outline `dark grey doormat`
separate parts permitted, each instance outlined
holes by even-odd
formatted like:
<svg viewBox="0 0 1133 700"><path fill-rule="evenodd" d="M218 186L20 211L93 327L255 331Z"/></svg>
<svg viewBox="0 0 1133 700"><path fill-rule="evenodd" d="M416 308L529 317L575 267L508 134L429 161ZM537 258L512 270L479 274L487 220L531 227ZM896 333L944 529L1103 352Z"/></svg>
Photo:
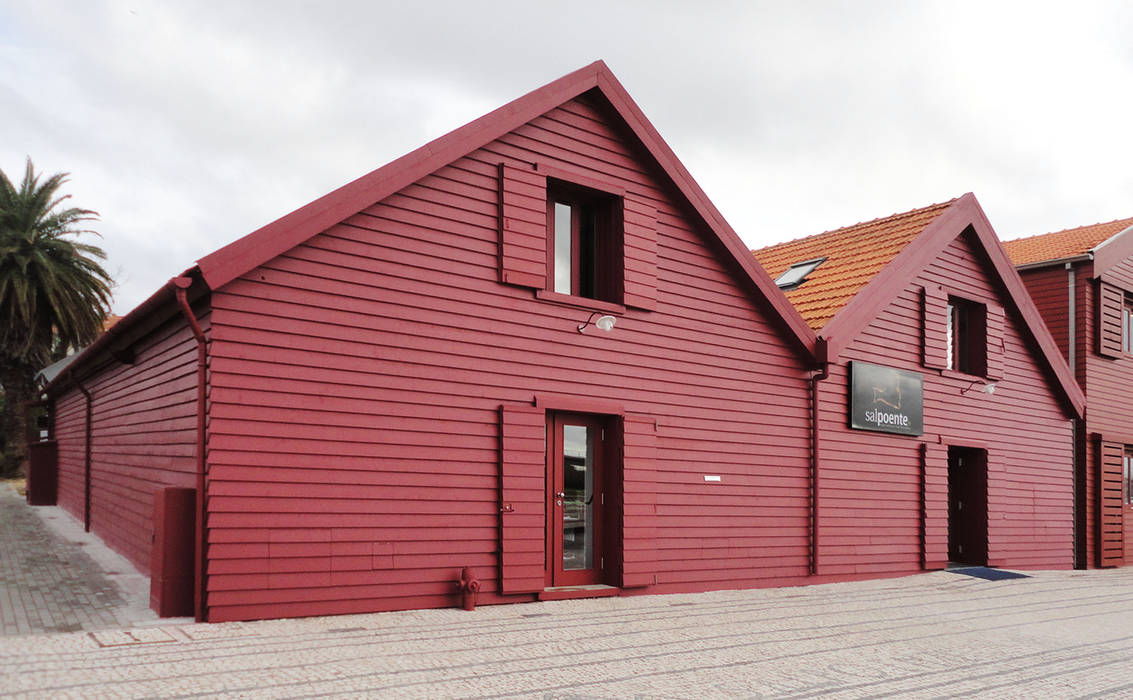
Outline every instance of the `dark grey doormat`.
<svg viewBox="0 0 1133 700"><path fill-rule="evenodd" d="M969 567L965 568L947 569L949 573L961 574L991 581L1024 578L1029 578L1030 576L1024 574L985 567Z"/></svg>

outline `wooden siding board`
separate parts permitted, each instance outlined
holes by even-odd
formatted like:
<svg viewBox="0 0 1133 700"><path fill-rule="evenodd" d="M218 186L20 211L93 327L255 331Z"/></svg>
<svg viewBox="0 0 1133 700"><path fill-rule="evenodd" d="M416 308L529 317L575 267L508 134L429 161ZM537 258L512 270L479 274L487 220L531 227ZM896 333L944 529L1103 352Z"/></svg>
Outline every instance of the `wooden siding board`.
<svg viewBox="0 0 1133 700"><path fill-rule="evenodd" d="M154 493L164 486L192 487L195 483L196 397L197 344L180 315L175 315L134 346L136 359L132 366L114 363L83 381L92 396L91 495L91 530L143 572L148 574L153 529L152 508ZM60 444L60 505L81 521L84 496L85 404L82 394L73 387L55 399L56 436ZM210 318L206 307L196 309L207 332Z"/></svg>
<svg viewBox="0 0 1133 700"><path fill-rule="evenodd" d="M740 287L720 251L638 161L638 154L620 133L602 127L594 147L580 157L569 152L594 109L569 106L520 136L509 136L426 177L401 196L385 200L213 293L210 458L213 512L209 540L250 546L223 553L230 571L212 585L210 620L279 615L279 610L262 604L276 591L289 590L291 614L315 614L329 598L360 611L455 604L455 578L469 561L494 596L500 589L492 530L501 520L499 494L490 488L502 457L491 437L502 405L529 405L535 393L606 397L621 402L631 414L656 417L654 468L626 470L626 575L657 586L712 588L723 581L746 587L791 576L806 578L807 406L805 370L750 289ZM500 197L494 183L500 161L521 168L537 163L559 164L617 184L641 200L629 208L656 211L655 244L630 240L626 250L632 271L647 274L656 256L656 311L626 310L612 334L577 333L588 312L538 301L529 290L499 284L499 229L486 215ZM273 528L353 529L365 537L420 543L423 561L394 557L377 569L342 571L330 584L283 589L255 548ZM507 514L521 542L501 548L540 567L525 585L542 589L542 512ZM427 544L457 532L475 539L471 555ZM747 541L734 557L718 553L714 534L722 530ZM654 552L679 542L707 553L701 558L663 558ZM413 583L433 579L448 592L421 602ZM227 485L246 479L268 486L269 495ZM340 438L314 439L314 435L338 422L345 431ZM542 477L513 475L516 485L529 491ZM703 481L703 474L724 475L721 491ZM320 485L311 499L296 498L305 485ZM449 477L462 498L443 497ZM571 127L561 138L546 136L564 122ZM753 514L743 501L768 503ZM630 439L631 453L645 448Z"/></svg>

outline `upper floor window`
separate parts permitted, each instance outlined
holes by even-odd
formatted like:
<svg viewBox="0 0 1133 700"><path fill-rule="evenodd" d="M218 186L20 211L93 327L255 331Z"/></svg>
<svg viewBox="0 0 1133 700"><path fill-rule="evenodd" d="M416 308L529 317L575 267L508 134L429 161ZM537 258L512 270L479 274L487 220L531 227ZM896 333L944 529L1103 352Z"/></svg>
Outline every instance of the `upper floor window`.
<svg viewBox="0 0 1133 700"><path fill-rule="evenodd" d="M548 287L555 293L613 302L619 302L621 260L618 198L613 195L562 182L551 180L548 184L547 216L548 220L548 274L552 282Z"/></svg>
<svg viewBox="0 0 1133 700"><path fill-rule="evenodd" d="M1123 458L1123 499L1126 504L1133 505L1133 446L1126 445Z"/></svg>
<svg viewBox="0 0 1133 700"><path fill-rule="evenodd" d="M1122 346L1123 352L1133 354L1133 299L1125 296L1122 314Z"/></svg>
<svg viewBox="0 0 1133 700"><path fill-rule="evenodd" d="M974 375L985 375L987 370L986 306L956 297L948 297L946 327L948 353L946 368Z"/></svg>

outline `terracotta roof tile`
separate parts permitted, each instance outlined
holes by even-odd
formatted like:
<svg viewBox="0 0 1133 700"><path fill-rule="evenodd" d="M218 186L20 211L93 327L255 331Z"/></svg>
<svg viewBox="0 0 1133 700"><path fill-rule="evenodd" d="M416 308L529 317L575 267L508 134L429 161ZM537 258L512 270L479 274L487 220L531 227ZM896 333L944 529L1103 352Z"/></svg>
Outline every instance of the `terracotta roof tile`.
<svg viewBox="0 0 1133 700"><path fill-rule="evenodd" d="M1124 219L1063 230L1004 242L1003 245L1012 261L1016 266L1032 263L1063 259L1085 254L1110 238L1133 225L1133 218Z"/></svg>
<svg viewBox="0 0 1133 700"><path fill-rule="evenodd" d="M813 330L819 330L831 319L902 250L934 220L957 200L945 202L752 251L755 257L773 279L777 278L793 264L822 257L828 259L806 277L806 281L798 287L785 293Z"/></svg>

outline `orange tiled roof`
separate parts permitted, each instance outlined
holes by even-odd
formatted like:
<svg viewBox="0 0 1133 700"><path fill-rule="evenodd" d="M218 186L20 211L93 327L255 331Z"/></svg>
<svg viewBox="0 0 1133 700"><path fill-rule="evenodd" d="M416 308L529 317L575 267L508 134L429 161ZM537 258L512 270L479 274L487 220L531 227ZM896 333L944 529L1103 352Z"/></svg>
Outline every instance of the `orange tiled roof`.
<svg viewBox="0 0 1133 700"><path fill-rule="evenodd" d="M753 255L773 279L777 278L793 264L822 257L828 259L807 276L805 283L785 293L813 330L819 330L832 318L907 245L956 200L945 202L753 251Z"/></svg>
<svg viewBox="0 0 1133 700"><path fill-rule="evenodd" d="M1110 238L1133 225L1133 218L1124 219L1063 230L1004 242L1003 245L1012 261L1016 266L1026 264L1067 258L1085 254Z"/></svg>

